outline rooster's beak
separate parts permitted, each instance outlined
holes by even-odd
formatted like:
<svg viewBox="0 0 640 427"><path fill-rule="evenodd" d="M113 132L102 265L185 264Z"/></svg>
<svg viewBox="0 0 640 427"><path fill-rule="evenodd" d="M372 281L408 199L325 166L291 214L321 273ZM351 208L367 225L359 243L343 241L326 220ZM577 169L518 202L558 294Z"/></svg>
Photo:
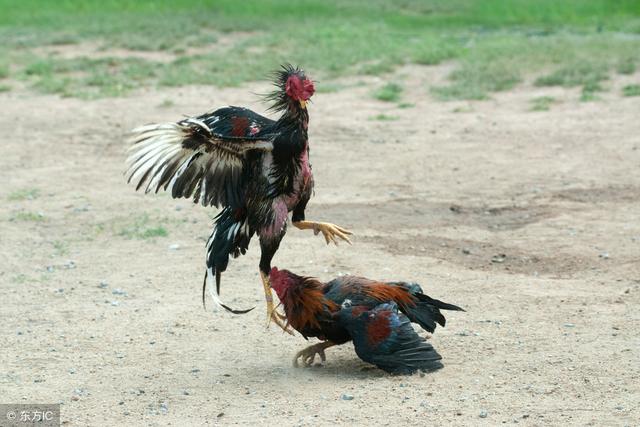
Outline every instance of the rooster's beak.
<svg viewBox="0 0 640 427"><path fill-rule="evenodd" d="M303 99L300 99L299 102L302 109L306 109L306 107L307 101Z"/></svg>

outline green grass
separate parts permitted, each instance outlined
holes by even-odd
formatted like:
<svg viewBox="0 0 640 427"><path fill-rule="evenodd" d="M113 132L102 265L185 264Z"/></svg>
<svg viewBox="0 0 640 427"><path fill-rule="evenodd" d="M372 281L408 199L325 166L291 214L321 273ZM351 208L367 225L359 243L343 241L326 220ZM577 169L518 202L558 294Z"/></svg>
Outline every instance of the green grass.
<svg viewBox="0 0 640 427"><path fill-rule="evenodd" d="M32 212L23 211L17 213L13 215L11 219L12 221L31 222L41 222L45 221L44 215L40 213L36 213Z"/></svg>
<svg viewBox="0 0 640 427"><path fill-rule="evenodd" d="M52 245L54 249L54 255L57 256L61 256L65 255L69 253L69 246L68 242L57 240L52 242Z"/></svg>
<svg viewBox="0 0 640 427"><path fill-rule="evenodd" d="M403 87L396 83L388 83L374 92L373 97L378 100L388 102L398 102L400 99L403 91Z"/></svg>
<svg viewBox="0 0 640 427"><path fill-rule="evenodd" d="M335 83L328 83L320 82L316 87L316 92L319 93L335 93L345 89L346 86L341 84Z"/></svg>
<svg viewBox="0 0 640 427"><path fill-rule="evenodd" d="M623 94L625 97L640 96L640 84L630 84L632 85L628 85L623 88Z"/></svg>
<svg viewBox="0 0 640 427"><path fill-rule="evenodd" d="M117 235L130 239L140 239L144 240L159 237L164 237L168 236L168 230L162 225L153 223L148 215L144 214L130 220L119 228Z"/></svg>
<svg viewBox="0 0 640 427"><path fill-rule="evenodd" d="M557 101L554 97L546 96L542 96L533 99L530 101L531 105L530 110L533 111L547 111L551 108L549 107Z"/></svg>
<svg viewBox="0 0 640 427"><path fill-rule="evenodd" d="M469 113L474 111L472 107L468 106L460 106L455 108L451 111L454 113Z"/></svg>
<svg viewBox="0 0 640 427"><path fill-rule="evenodd" d="M580 62L561 67L552 73L537 78L535 82L536 86L561 86L565 87L584 86L588 86L594 89L599 82L608 78L608 69L607 65L601 62Z"/></svg>
<svg viewBox="0 0 640 427"><path fill-rule="evenodd" d="M636 65L636 60L635 60L631 58L624 58L620 59L617 65L616 69L619 74L623 74L628 75L633 74L636 70L637 66Z"/></svg>
<svg viewBox="0 0 640 427"><path fill-rule="evenodd" d="M397 116L382 114L377 114L377 115L370 118L370 120L383 121L394 121L399 119L399 117Z"/></svg>
<svg viewBox="0 0 640 427"><path fill-rule="evenodd" d="M11 282L17 284L24 284L29 282L33 282L34 281L24 274L18 274L11 277Z"/></svg>
<svg viewBox="0 0 640 427"><path fill-rule="evenodd" d="M0 79L7 78L9 75L9 66L7 63L1 62L0 63Z"/></svg>
<svg viewBox="0 0 640 427"><path fill-rule="evenodd" d="M158 107L163 108L169 108L174 106L176 104L170 99L164 99L158 106Z"/></svg>
<svg viewBox="0 0 640 427"><path fill-rule="evenodd" d="M27 188L23 189L17 190L10 193L7 198L9 201L13 201L32 200L38 198L40 191L35 188Z"/></svg>
<svg viewBox="0 0 640 427"><path fill-rule="evenodd" d="M0 62L0 73L23 79L39 91L86 98L122 95L144 85L175 86L198 84L231 86L263 78L283 61L304 65L311 75L321 81L348 74L390 74L400 65L408 63L431 65L452 59L460 62L448 85L433 88L433 93L442 99L486 99L492 92L510 89L534 72L557 81L585 60L602 75L614 70L630 74L640 59L640 2L636 0L351 0L302 0L295 2L280 0L218 0L211 2L200 0L124 0L84 1L0 0L0 38L11 67ZM128 58L84 58L66 59L48 55L46 51L34 51L33 47L71 45L86 42L95 43L107 51L114 47L145 51L161 51L175 55L175 60L167 62ZM198 53L190 54L189 47L205 47ZM221 43L224 38L231 38L231 42Z"/></svg>

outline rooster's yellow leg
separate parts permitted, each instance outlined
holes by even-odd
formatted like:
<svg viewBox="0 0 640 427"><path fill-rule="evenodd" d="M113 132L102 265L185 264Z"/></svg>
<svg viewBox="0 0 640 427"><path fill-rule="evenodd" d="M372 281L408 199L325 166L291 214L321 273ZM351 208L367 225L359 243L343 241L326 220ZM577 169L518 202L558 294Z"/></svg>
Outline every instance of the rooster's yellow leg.
<svg viewBox="0 0 640 427"><path fill-rule="evenodd" d="M316 236L321 231L328 245L331 242L337 245L338 243L337 237L351 244L351 242L348 235L352 235L353 232L331 223L307 221L298 221L293 223L294 226L301 230L312 229Z"/></svg>
<svg viewBox="0 0 640 427"><path fill-rule="evenodd" d="M262 281L264 289L267 306L267 328L272 321L282 329L283 331L293 335L291 328L284 322L285 316L277 311L274 305L272 291L268 276L261 271L260 270L260 274Z"/></svg>
<svg viewBox="0 0 640 427"><path fill-rule="evenodd" d="M293 367L299 367L298 359L301 359L302 363L306 366L311 366L315 360L316 354L320 357L321 363L322 365L326 360L326 356L324 350L332 346L336 345L336 343L329 341L324 341L308 347L298 352L295 356L293 360Z"/></svg>

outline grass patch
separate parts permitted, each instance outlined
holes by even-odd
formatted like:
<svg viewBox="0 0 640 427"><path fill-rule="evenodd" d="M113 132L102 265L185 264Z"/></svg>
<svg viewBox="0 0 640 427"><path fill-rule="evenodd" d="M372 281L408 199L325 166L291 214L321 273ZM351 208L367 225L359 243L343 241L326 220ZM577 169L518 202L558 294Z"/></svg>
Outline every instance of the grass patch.
<svg viewBox="0 0 640 427"><path fill-rule="evenodd" d="M373 93L373 97L378 100L388 102L399 102L400 98L403 91L403 87L396 83L389 83L377 90Z"/></svg>
<svg viewBox="0 0 640 427"><path fill-rule="evenodd" d="M540 77L535 80L535 85L540 86L555 86L572 87L584 85L589 85L593 86L603 80L608 79L607 65L602 63L592 63L586 62L564 66L549 74Z"/></svg>
<svg viewBox="0 0 640 427"><path fill-rule="evenodd" d="M8 85L0 84L0 93L7 92L11 91L11 87Z"/></svg>
<svg viewBox="0 0 640 427"><path fill-rule="evenodd" d="M42 213L27 212L23 211L24 212L19 212L12 216L11 221L31 222L42 222L46 219Z"/></svg>
<svg viewBox="0 0 640 427"><path fill-rule="evenodd" d="M11 282L15 284L23 284L34 281L24 274L18 274L11 277Z"/></svg>
<svg viewBox="0 0 640 427"><path fill-rule="evenodd" d="M460 39L453 39L443 38L437 41L424 43L411 54L411 62L422 65L436 65L441 63L442 61L458 57L463 46L463 41Z"/></svg>
<svg viewBox="0 0 640 427"><path fill-rule="evenodd" d="M580 100L584 102L593 101L598 100L597 92L604 91L599 81L592 81L586 83L583 87L581 92L581 96Z"/></svg>
<svg viewBox="0 0 640 427"><path fill-rule="evenodd" d="M390 73L396 68L396 64L390 61L386 61L378 61L371 63L366 63L359 66L357 70L357 74L372 75L378 75Z"/></svg>
<svg viewBox="0 0 640 427"><path fill-rule="evenodd" d="M455 108L451 111L454 113L469 113L474 111L472 107L468 106L460 106Z"/></svg>
<svg viewBox="0 0 640 427"><path fill-rule="evenodd" d="M9 194L7 198L10 201L35 200L34 199L38 198L40 191L35 188L28 188L14 191Z"/></svg>
<svg viewBox="0 0 640 427"><path fill-rule="evenodd" d="M7 78L9 75L9 68L8 64L4 63L5 62L0 62L0 79L5 78Z"/></svg>
<svg viewBox="0 0 640 427"><path fill-rule="evenodd" d="M398 103L398 108L402 109L406 109L415 107L415 104L411 103L400 103L399 105Z"/></svg>
<svg viewBox="0 0 640 427"><path fill-rule="evenodd" d="M157 63L136 58L107 58L93 59L84 57L71 59L58 59L51 57L30 62L22 71L21 77L31 82L33 87L45 93L59 94L63 96L72 96L87 99L123 95L156 77Z"/></svg>
<svg viewBox="0 0 640 427"><path fill-rule="evenodd" d="M399 117L397 116L382 114L378 114L376 115L371 117L370 120L383 121L394 121L399 119Z"/></svg>
<svg viewBox="0 0 640 427"><path fill-rule="evenodd" d="M346 88L346 86L342 84L334 83L324 83L320 82L316 87L316 92L319 93L335 93L340 91Z"/></svg>
<svg viewBox="0 0 640 427"><path fill-rule="evenodd" d="M130 239L142 239L144 240L159 237L164 237L168 236L168 231L164 226L157 224L152 224L151 220L147 214L145 214L135 218L129 223L123 226L118 230L117 235Z"/></svg>
<svg viewBox="0 0 640 427"><path fill-rule="evenodd" d="M57 240L52 242L52 245L54 249L54 255L57 256L62 256L68 254L69 250L69 244L66 242Z"/></svg>
<svg viewBox="0 0 640 427"><path fill-rule="evenodd" d="M618 63L616 69L619 74L630 75L634 73L635 73L637 67L636 66L636 60L632 58L622 58Z"/></svg>
<svg viewBox="0 0 640 427"><path fill-rule="evenodd" d="M486 99L491 92L509 89L523 79L523 74L551 68L561 69L586 58L605 64L605 73L614 67L627 73L640 59L640 2L632 0L486 0L374 1L302 0L294 3L283 0L217 0L211 3L200 0L152 1L107 0L100 2L73 0L44 2L40 0L0 0L0 38L11 59L11 70L43 92L86 98L123 95L142 85L179 86L193 84L232 86L248 81L262 79L282 62L301 64L318 80L354 73L377 75L389 73L405 63L432 65L451 59L460 60L460 66L451 76L451 84L434 90L435 95L445 99ZM66 59L49 57L33 47L93 41L107 47L120 47L134 50L174 52L182 56L168 63L129 58L93 59ZM206 54L186 55L193 46L204 46ZM241 32L236 37L229 32Z"/></svg>
<svg viewBox="0 0 640 427"><path fill-rule="evenodd" d="M549 107L556 102L556 98L549 96L543 96L535 98L530 101L531 106L530 109L532 111L547 111L551 108Z"/></svg>
<svg viewBox="0 0 640 427"><path fill-rule="evenodd" d="M623 94L625 97L640 96L640 84L630 84L632 85L628 85L623 88Z"/></svg>
<svg viewBox="0 0 640 427"><path fill-rule="evenodd" d="M170 99L164 99L158 106L158 107L163 108L169 108L174 106L176 104Z"/></svg>

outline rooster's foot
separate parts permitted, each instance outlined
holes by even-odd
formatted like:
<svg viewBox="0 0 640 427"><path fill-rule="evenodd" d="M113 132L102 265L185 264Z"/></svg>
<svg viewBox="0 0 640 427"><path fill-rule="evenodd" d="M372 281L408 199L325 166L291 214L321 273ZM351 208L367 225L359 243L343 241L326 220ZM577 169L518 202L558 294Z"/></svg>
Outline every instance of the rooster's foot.
<svg viewBox="0 0 640 427"><path fill-rule="evenodd" d="M314 362L317 354L320 358L320 364L323 365L326 360L325 349L336 344L330 341L325 341L308 347L298 352L295 356L293 360L293 366L297 368L300 366L297 359L301 359L301 362L307 367L311 366Z"/></svg>
<svg viewBox="0 0 640 427"><path fill-rule="evenodd" d="M317 236L321 231L327 244L332 242L336 245L338 245L338 237L351 245L351 241L347 235L352 235L353 232L331 223L307 221L294 222L294 226L300 229L312 229Z"/></svg>

